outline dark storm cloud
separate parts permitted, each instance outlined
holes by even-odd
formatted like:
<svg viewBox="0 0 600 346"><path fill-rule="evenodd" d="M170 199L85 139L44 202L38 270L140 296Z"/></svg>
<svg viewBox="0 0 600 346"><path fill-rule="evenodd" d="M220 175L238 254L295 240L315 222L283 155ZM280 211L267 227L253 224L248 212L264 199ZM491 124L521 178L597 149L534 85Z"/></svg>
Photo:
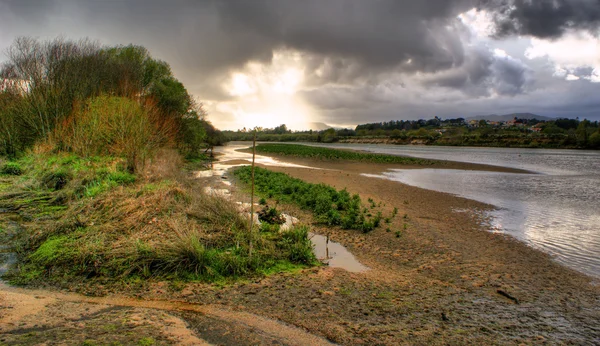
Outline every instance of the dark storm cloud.
<svg viewBox="0 0 600 346"><path fill-rule="evenodd" d="M107 1L79 0L26 1L20 0L0 0L0 10L6 9L18 19L5 26L0 22L0 44L7 45L2 34L8 37L26 35L48 37L62 34L66 38L90 37L108 44L139 44L145 46L156 56L169 62L177 76L191 92L203 100L222 101L236 99L221 88L233 70L243 69L248 62L271 63L275 52L287 50L301 54L305 69L304 90L298 95L327 116L337 117L340 123L357 123L375 114L380 118L414 117L448 113L460 113L460 100L465 98L487 100L492 95L501 95L508 105L513 98L536 90L528 88L533 78L528 68L519 60L495 55L486 47L473 47L469 31L456 15L477 6L487 10L496 20L498 38L518 34L542 37L557 37L569 29L589 29L598 27L600 0L294 0L202 1L180 0L171 2L155 0Z"/></svg>
<svg viewBox="0 0 600 346"><path fill-rule="evenodd" d="M595 31L600 27L600 0L483 0L484 7L492 11L496 24L496 32L498 36L525 35L530 35L541 38L556 38L560 36L568 29L581 29Z"/></svg>
<svg viewBox="0 0 600 346"><path fill-rule="evenodd" d="M476 5L476 0L407 0L403 1L387 0L364 1L360 0L302 0L202 1L179 1L172 3L161 1L77 1L55 0L62 7L78 8L87 25L94 25L114 37L119 33L126 37L136 34L145 38L164 39L160 44L163 50L189 52L187 64L205 72L239 66L248 61L270 61L274 49L287 48L323 56L352 59L364 66L375 68L399 67L419 71L435 71L462 64L464 56L456 15ZM11 8L14 3L15 11L33 17L40 13L52 14L51 7L54 2L35 2L40 6L29 6L13 0L8 0Z"/></svg>
<svg viewBox="0 0 600 346"><path fill-rule="evenodd" d="M353 58L362 64L375 67L382 66L395 66L412 59L412 69L425 71L433 71L461 64L464 57L460 37L455 24L457 14L473 5L474 1L395 1L389 0L367 1L358 0L298 1L257 0L245 2L223 2L218 6L223 28L230 32L250 32L270 42L275 47L285 47L331 57Z"/></svg>

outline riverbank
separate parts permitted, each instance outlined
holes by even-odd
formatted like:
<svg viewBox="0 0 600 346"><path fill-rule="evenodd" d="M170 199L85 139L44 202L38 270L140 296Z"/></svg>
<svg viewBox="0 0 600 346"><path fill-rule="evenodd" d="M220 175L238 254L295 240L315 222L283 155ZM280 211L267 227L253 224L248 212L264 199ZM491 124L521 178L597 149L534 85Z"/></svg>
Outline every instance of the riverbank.
<svg viewBox="0 0 600 346"><path fill-rule="evenodd" d="M329 233L332 239L348 247L360 261L374 270L359 276L333 270L313 274L313 283L302 280L304 287L320 287L321 295L313 295L316 301L299 305L313 312L309 321L317 320L319 325L306 323L306 315L289 317L282 295L277 297L278 317L330 335L335 329L341 343L378 342L392 343L400 339L413 343L438 343L440 339L459 343L472 341L496 344L541 341L583 343L599 339L600 333L596 326L600 320L600 288L591 284L591 278L557 264L547 255L506 236L485 231L485 221L479 211L490 209L488 205L438 192L425 190L389 181L362 176L364 165L339 163L334 166L326 162L289 159L287 161L322 169L275 167L269 168L314 183L325 183L382 203L389 209L397 207L400 215L408 216L392 222L390 233L384 227L367 234L322 228L321 232ZM386 170L389 166L371 164L371 172ZM267 297L257 292L260 297L245 301L251 304ZM360 326L357 331L340 326ZM401 237L395 237L395 230L401 230ZM288 302L290 307L300 303Z"/></svg>
<svg viewBox="0 0 600 346"><path fill-rule="evenodd" d="M548 137L538 135L512 136L503 134L495 135L491 134L486 136L471 136L451 138L441 137L411 138L398 138L383 136L349 137L339 139L336 143L369 144L417 145L444 146L469 147L523 148L570 149L592 149L577 146L575 142L569 144L565 144L567 136L565 135L558 139L553 136Z"/></svg>
<svg viewBox="0 0 600 346"><path fill-rule="evenodd" d="M168 282L150 279L136 285L101 285L84 282L74 283L69 289L85 294L111 296L116 294L140 298L144 301L182 301L193 306L218 307L238 316L257 316L297 327L339 344L538 344L551 343L592 344L600 338L600 288L591 284L590 278L558 265L548 256L503 235L485 232L483 211L492 207L481 203L445 194L363 176L366 167L374 175L391 167L386 165L285 158L290 162L315 168L264 166L270 170L283 172L311 183L323 183L361 195L363 200L370 198L388 214L397 207L399 216L367 234L312 224L314 233L329 234L331 239L344 245L370 270L363 273L350 273L341 269L320 267L229 284L212 285L204 283ZM175 308L174 313L198 336L213 328L193 308ZM309 223L313 216L293 206L279 204L278 209ZM227 328L216 330L234 337L244 332L234 327L245 325L238 319ZM245 198L245 190L233 183L231 194ZM219 177L212 183L215 188L229 180ZM253 344L247 338L238 344ZM290 345L289 340L275 339Z"/></svg>
<svg viewBox="0 0 600 346"><path fill-rule="evenodd" d="M361 150L330 148L306 145L261 143L256 148L256 153L276 159L282 162L293 160L294 164L310 167L315 161L325 164L327 168L344 170L351 166L354 170L366 173L378 173L389 168L416 169L426 168L483 171L507 173L535 173L522 169L485 164L473 163L445 160L436 160L424 159L407 156L380 154L373 153ZM250 148L238 149L240 153L252 153Z"/></svg>

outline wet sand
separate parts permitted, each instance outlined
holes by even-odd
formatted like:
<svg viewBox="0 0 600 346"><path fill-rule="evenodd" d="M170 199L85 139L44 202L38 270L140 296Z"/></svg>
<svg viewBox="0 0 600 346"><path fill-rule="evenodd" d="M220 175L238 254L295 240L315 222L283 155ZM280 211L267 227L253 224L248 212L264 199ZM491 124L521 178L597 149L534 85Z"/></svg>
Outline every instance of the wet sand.
<svg viewBox="0 0 600 346"><path fill-rule="evenodd" d="M278 155L257 153L257 155L272 157L283 162L288 162L305 166L341 170L345 171L348 170L356 172L369 173L378 173L391 168L406 169L421 169L425 168L436 169L449 169L464 170L483 171L509 173L536 174L534 172L516 168L497 166L485 164L469 163L456 161L442 160L429 160L435 162L429 165L393 164L385 164L344 160L326 160L305 158L283 155ZM240 149L236 151L246 153L251 153L251 149ZM351 150L350 151L364 152L365 151Z"/></svg>
<svg viewBox="0 0 600 346"><path fill-rule="evenodd" d="M255 283L226 288L214 299L218 302L234 302L241 309L253 311L297 325L342 344L460 344L469 343L492 344L595 344L600 340L600 289L593 279L556 263L549 256L505 235L488 232L481 211L493 208L479 202L381 179L365 177L360 173L381 173L393 165L286 159L288 161L317 168L267 167L313 183L324 183L359 194L364 201L371 197L376 203L381 202L385 217L396 207L400 211L392 222L368 234L313 225L314 232L330 235L331 239L347 247L360 261L372 269L363 273L349 273L341 269L323 268L311 270L303 275L274 276ZM285 211L296 215L302 220L309 220L311 216L292 206L279 206ZM186 299L191 300L208 297L205 289L195 287Z"/></svg>
<svg viewBox="0 0 600 346"><path fill-rule="evenodd" d="M155 319L158 312L166 314L163 319L177 318L185 326L184 335L215 343L232 344L310 344L316 340L348 345L400 344L413 345L484 344L599 344L600 333L600 288L591 278L557 264L548 256L504 235L487 232L481 212L492 206L446 194L417 188L386 180L366 177L360 173L379 173L394 166L372 164L290 159L286 157L287 161L316 168L266 167L314 183L326 183L361 195L363 201L372 198L388 217L396 206L398 214L391 222L367 234L312 224L313 233L330 235L331 240L346 246L370 270L358 273L323 266L296 273L282 274L223 286L198 283L175 285L162 282L149 282L139 287L91 284L85 281L72 283L69 289L88 295L99 295L109 297L93 303L121 306L123 314L149 314L141 320ZM7 331L12 342L32 329L26 317L22 318ZM311 224L312 216L294 206L279 205L279 209ZM178 340L166 332L160 332L153 337L165 344L176 344ZM89 301L80 300L74 308L86 319ZM114 294L142 298L139 305L131 304L131 299L112 301ZM231 186L234 197L246 198L244 190ZM113 311L109 309L102 314L110 321ZM52 313L55 305L47 305L46 313ZM58 304L73 304L67 299L60 299ZM131 315L119 315L114 318L129 319ZM293 334L285 334L292 325Z"/></svg>

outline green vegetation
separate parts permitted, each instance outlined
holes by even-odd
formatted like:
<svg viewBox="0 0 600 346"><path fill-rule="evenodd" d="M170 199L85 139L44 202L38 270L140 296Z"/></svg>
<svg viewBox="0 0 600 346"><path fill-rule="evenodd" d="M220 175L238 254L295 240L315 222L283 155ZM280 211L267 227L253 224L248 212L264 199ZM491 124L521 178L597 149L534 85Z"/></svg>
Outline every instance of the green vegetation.
<svg viewBox="0 0 600 346"><path fill-rule="evenodd" d="M251 233L234 203L220 197L204 194L199 182L191 181L181 174L184 156L191 167L208 159L207 150L223 141L221 133L205 120L202 105L195 102L181 83L175 79L167 63L152 58L145 48L137 46L101 47L87 41L72 42L60 40L42 42L28 38L18 38L8 50L7 59L0 68L0 155L10 160L0 162L0 207L4 212L0 216L1 237L13 246L19 264L7 275L13 283L68 282L79 279L110 280L137 280L154 277L182 280L225 280L305 267L316 263L305 228L299 227L279 233L275 227Z"/></svg>
<svg viewBox="0 0 600 346"><path fill-rule="evenodd" d="M257 213L259 221L264 222L268 224L284 224L285 222L285 218L276 208L265 205L265 207Z"/></svg>
<svg viewBox="0 0 600 346"><path fill-rule="evenodd" d="M5 164L4 164L0 170L0 173L6 175L20 175L22 174L22 170L19 164L18 164L14 162L9 162Z"/></svg>
<svg viewBox="0 0 600 346"><path fill-rule="evenodd" d="M257 194L267 198L274 198L282 202L294 204L313 212L317 221L328 225L339 226L345 229L354 229L368 232L379 226L382 218L381 212L372 217L363 209L359 195L350 195L345 189L339 191L330 186L322 184L312 184L289 176L283 173L274 172L261 168L255 168L255 187ZM243 183L247 184L251 183L251 167L245 166L234 170L234 176Z"/></svg>
<svg viewBox="0 0 600 346"><path fill-rule="evenodd" d="M569 148L600 149L600 124L596 121L561 118L553 120L522 119L516 118L508 122L496 122L483 120L475 121L468 121L463 118L451 119L441 119L436 116L432 119L406 120L361 124L352 129L329 129L318 131L290 131L284 124L274 128L258 128L257 141L282 142L320 142L324 143L341 142L356 142L398 144L415 144L457 146L520 147L539 148ZM225 131L224 135L231 141L252 141L253 131L243 129L236 131Z"/></svg>
<svg viewBox="0 0 600 346"><path fill-rule="evenodd" d="M145 180L126 171L126 159L111 157L84 158L67 154L26 156L17 161L27 173L21 176L11 176L14 188L0 195L0 207L18 216L21 225L17 231L2 231L2 238L9 237L20 264L7 275L10 281L17 284L44 282L58 283L86 278L105 280L158 277L179 280L193 280L216 281L296 269L317 264L305 225L281 232L275 227L250 234L246 220L239 213L234 203L217 196L210 196L200 192L202 188L174 173L169 179ZM252 256L249 251L250 236L254 245ZM4 229L5 218L0 218L0 227ZM167 152L166 156L176 156L177 152Z"/></svg>
<svg viewBox="0 0 600 346"><path fill-rule="evenodd" d="M130 171L144 165L152 150L161 146L174 145L188 156L198 155L201 149L223 142L222 134L205 120L202 105L194 101L185 88L173 75L168 64L163 61L153 59L145 48L138 46L103 47L89 41L65 41L60 39L44 42L25 37L17 38L7 52L7 60L0 67L0 154L13 158L20 156L28 149L36 145L47 150L70 151L84 156L97 155L118 155L127 159L126 163Z"/></svg>
<svg viewBox="0 0 600 346"><path fill-rule="evenodd" d="M260 144L256 146L257 153L280 155L286 155L300 157L312 158L326 160L347 160L380 163L387 163L411 165L431 165L440 161L390 155L358 152L353 151L303 145L291 144L280 144L268 143L266 144Z"/></svg>

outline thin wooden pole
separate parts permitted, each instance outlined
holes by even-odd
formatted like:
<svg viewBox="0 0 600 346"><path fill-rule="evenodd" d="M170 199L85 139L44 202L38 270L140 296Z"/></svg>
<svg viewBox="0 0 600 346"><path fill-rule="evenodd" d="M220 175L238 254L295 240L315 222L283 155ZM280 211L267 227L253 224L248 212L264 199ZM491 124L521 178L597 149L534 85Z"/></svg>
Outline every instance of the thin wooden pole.
<svg viewBox="0 0 600 346"><path fill-rule="evenodd" d="M255 156L256 150L255 152L256 142L256 128L254 129L253 144L253 153L252 157L251 176L251 191L250 226L250 237L249 252L249 256L252 256L253 246L253 229L254 221L253 223L254 213L254 201L255 179Z"/></svg>

